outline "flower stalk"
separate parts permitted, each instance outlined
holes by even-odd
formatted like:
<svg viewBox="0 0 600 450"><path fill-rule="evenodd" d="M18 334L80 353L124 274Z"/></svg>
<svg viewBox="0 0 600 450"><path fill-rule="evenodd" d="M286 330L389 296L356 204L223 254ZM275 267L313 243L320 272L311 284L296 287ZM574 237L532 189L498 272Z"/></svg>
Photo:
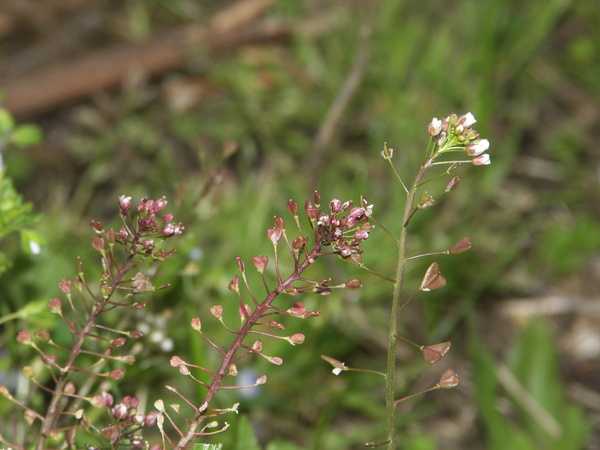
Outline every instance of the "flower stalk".
<svg viewBox="0 0 600 450"><path fill-rule="evenodd" d="M451 152L460 152L472 157L471 162L477 166L490 164L490 156L484 153L489 147L489 141L479 138L479 134L471 127L477 120L469 113L459 117L453 114L442 120L434 118L427 128L431 137L424 161L410 186L406 186L392 163L393 150L385 144L382 156L388 161L406 193L406 200L401 227L397 241L397 264L393 292L389 328L385 390L387 437L386 443L389 450L394 450L398 448L396 407L399 402L428 391L442 387L453 387L458 384L458 378L453 372L455 384L449 382L443 385L438 384L432 388L399 400L396 399L397 372L396 349L398 339L407 340L399 336L399 330L401 311L412 298L404 301L403 296L406 268L409 260L429 255L458 253L470 248L470 238L464 238L452 249L445 252L434 252L407 258L406 247L410 219L421 209L435 205L435 200L424 191L419 202L415 202L419 188L430 181L448 175L454 171L462 161L437 161L441 155ZM428 270L420 290L427 291L444 286L446 281L439 273L436 262ZM431 168L440 165L447 165L450 167L444 172L425 180L426 175ZM459 179L455 176L440 196L458 188ZM429 363L437 362L449 348L449 343L443 352L438 353L438 357L428 359Z"/></svg>

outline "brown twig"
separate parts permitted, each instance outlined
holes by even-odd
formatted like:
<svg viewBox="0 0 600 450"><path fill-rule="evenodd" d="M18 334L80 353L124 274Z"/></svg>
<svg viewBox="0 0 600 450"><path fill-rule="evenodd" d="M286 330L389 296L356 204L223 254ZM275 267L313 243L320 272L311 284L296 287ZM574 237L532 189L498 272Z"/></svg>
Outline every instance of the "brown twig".
<svg viewBox="0 0 600 450"><path fill-rule="evenodd" d="M84 98L97 91L118 86L131 75L142 72L146 77L153 77L183 66L187 59L187 49L200 47L209 53L226 51L245 43L271 39L284 33L282 27L258 29L254 27L250 32L248 28L275 0L242 0L216 14L205 28L194 25L182 27L169 31L144 43L114 46L94 52L69 63L55 64L31 74L14 79L0 80L0 88L5 92L4 105L15 117L20 119L43 113Z"/></svg>

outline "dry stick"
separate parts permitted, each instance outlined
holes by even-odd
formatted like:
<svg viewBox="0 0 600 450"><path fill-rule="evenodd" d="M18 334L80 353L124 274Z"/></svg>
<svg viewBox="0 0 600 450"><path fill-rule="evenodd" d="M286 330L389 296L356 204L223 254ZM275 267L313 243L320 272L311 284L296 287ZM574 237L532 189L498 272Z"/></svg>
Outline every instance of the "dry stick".
<svg viewBox="0 0 600 450"><path fill-rule="evenodd" d="M187 58L186 49L200 47L210 52L226 51L248 42L254 42L273 39L281 35L290 34L290 29L270 28L255 29L250 32L246 29L249 23L256 20L275 0L243 0L221 11L214 16L207 27L200 27L193 25L177 28L141 44L118 45L94 52L73 62L58 64L15 79L0 80L0 86L5 93L3 104L15 117L21 118L43 113L84 98L97 91L118 86L130 75L141 72L150 78L183 66Z"/></svg>
<svg viewBox="0 0 600 450"><path fill-rule="evenodd" d="M314 142L312 154L309 161L310 186L316 186L320 176L323 156L326 148L330 142L346 108L356 92L359 85L362 79L368 62L370 30L366 27L361 30L359 49L353 65L340 90L336 98L328 111L326 116L320 127Z"/></svg>

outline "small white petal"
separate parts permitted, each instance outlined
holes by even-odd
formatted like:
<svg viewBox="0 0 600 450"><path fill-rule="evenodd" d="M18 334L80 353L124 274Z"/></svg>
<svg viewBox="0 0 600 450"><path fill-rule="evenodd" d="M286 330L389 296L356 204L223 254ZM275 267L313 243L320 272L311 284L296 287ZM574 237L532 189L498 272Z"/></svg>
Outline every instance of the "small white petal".
<svg viewBox="0 0 600 450"><path fill-rule="evenodd" d="M479 155L472 159L472 163L477 166L489 165L491 162L489 154L485 153L486 154Z"/></svg>
<svg viewBox="0 0 600 450"><path fill-rule="evenodd" d="M463 127L469 127L474 124L476 120L472 113L469 112L463 116L459 119L459 123L461 123L462 122Z"/></svg>
<svg viewBox="0 0 600 450"><path fill-rule="evenodd" d="M31 254L35 255L39 255L41 252L41 247L38 243L34 241L30 241L29 245L30 247Z"/></svg>

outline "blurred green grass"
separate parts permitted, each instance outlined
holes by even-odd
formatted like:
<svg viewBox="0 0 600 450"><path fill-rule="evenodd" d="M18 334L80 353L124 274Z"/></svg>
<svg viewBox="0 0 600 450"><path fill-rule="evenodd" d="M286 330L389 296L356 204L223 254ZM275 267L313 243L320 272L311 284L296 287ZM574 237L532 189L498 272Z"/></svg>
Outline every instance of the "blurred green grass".
<svg viewBox="0 0 600 450"><path fill-rule="evenodd" d="M74 256L90 256L88 222L114 214L118 195L167 196L176 210L189 218L177 258L160 272L174 287L152 299L149 312L169 311L166 330L181 357L212 365L217 358L181 324L198 315L211 328L210 305L236 305L226 286L237 271L234 258L239 255L249 264L252 256L269 252L264 229L270 226L274 213L286 218L285 203L291 197L300 203L316 188L324 198L357 199L361 193L374 205L377 218L393 230L403 206L402 190L379 155L385 140L395 151L394 160L401 175L408 177L417 169L427 142L426 127L432 117L471 111L479 121L475 127L491 144L492 166L460 168L461 187L415 221L409 244L413 253L446 249L470 233L475 249L463 255L438 259L449 286L422 299L406 313L406 334L427 341L453 339L453 362L469 371L469 364L481 364L468 350L468 343L493 338L494 330L478 330L478 312L495 301L562 287L561 281L584 276L589 261L599 254L597 155L594 150L598 132L589 119L598 116L600 36L597 5L572 0L411 2L384 0L366 4L340 1L326 5L343 19L317 39L298 36L288 45L244 49L232 55L202 59L202 77L215 88L205 101L186 111L169 111L165 100L152 94L152 86L141 86L104 99L108 104L84 104L40 125L62 131L60 141L51 133L43 150L5 155L9 172L45 216L38 226L48 241L45 253L37 259L18 255L13 270L3 276L0 288L7 312L20 309L27 302L57 296L56 281L74 274ZM355 448L382 433L382 389L375 378L345 374L335 378L318 355L327 354L355 366L382 370L390 287L353 267L322 264L340 280L359 276L366 286L358 293L336 293L330 297L303 299L309 307L323 311L322 318L285 325L308 336L305 344L296 348L269 342L267 352L285 358L282 368L255 361L247 368L269 374L260 397L241 401L262 441L288 440L303 448L324 449ZM499 448L499 426L482 417L483 426L451 442L440 435L434 443L422 436L436 434L434 416L451 417L460 409L437 392L404 407L399 426L409 448ZM371 31L369 60L360 86L325 152L314 161L313 139L350 70L360 45L359 32L366 25ZM137 390L149 403L166 392L148 387L180 383L160 349L145 343L146 365L127 369L134 382L121 386L124 394ZM128 12L132 36L141 34L168 7L172 20L187 2L139 2ZM377 229L368 240L364 257L367 266L391 275L396 249ZM418 354L402 353L406 377L398 391L409 393L441 373L437 367L426 369ZM318 14L323 4L279 1L271 12L273 18L297 23ZM471 390L481 389L494 374L475 372L458 398L486 412L507 394L498 390L476 403ZM17 349L9 342L16 329L45 319L35 316L4 328L2 339L16 362ZM196 201L202 186L218 168L222 178L209 197ZM430 261L423 261L408 268L413 288ZM221 148L225 141L236 141L239 150L223 163ZM230 433L213 439L236 449L236 434ZM52 157L43 168L35 158L44 151ZM534 345L551 350L553 342L541 339ZM215 341L229 336L214 326ZM199 396L193 385L181 390ZM201 260L189 256L200 249Z"/></svg>

